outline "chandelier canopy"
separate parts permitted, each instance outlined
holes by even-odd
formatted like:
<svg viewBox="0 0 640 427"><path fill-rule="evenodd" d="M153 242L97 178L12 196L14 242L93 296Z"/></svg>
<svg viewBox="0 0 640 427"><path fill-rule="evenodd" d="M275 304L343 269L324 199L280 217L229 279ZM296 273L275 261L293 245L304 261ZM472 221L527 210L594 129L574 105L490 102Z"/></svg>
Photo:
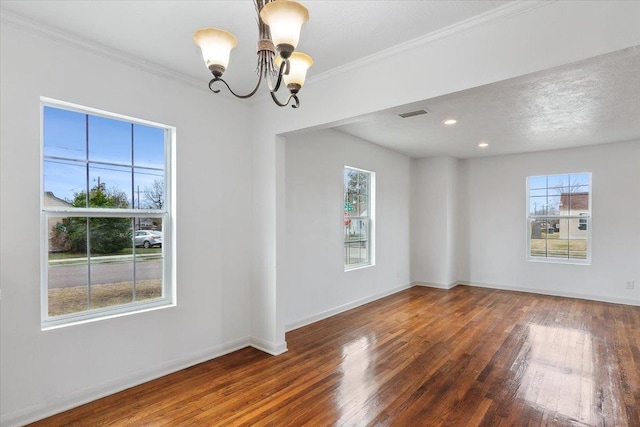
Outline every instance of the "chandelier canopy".
<svg viewBox="0 0 640 427"><path fill-rule="evenodd" d="M222 76L228 65L231 50L238 44L235 36L224 30L213 28L204 28L196 31L193 37L195 42L201 49L204 61L213 76L209 83L209 89L215 93L221 92L213 86L219 81L226 86L230 93L239 98L249 98L257 92L263 80L267 82L272 99L279 106L283 107L291 104L294 109L299 107L298 93L303 86L308 68L313 64L311 57L295 50L298 44L301 27L309 18L308 10L298 2L287 0L254 0L257 16L259 38L257 45L257 68L258 80L254 89L248 94L240 95L233 91ZM290 93L285 102L281 102L276 96L283 79Z"/></svg>

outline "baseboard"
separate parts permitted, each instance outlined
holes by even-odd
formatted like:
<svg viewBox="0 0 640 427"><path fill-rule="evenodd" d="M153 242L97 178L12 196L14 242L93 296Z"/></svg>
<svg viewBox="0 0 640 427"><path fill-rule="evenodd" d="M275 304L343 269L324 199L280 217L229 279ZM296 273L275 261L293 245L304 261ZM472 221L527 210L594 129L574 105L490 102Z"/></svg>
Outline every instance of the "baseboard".
<svg viewBox="0 0 640 427"><path fill-rule="evenodd" d="M131 377L118 378L88 389L76 392L61 400L49 402L11 413L4 414L0 420L0 426L5 427L22 426L99 399L141 384L221 356L246 347L250 346L250 338L246 337L228 342L198 353L164 364Z"/></svg>
<svg viewBox="0 0 640 427"><path fill-rule="evenodd" d="M374 301L396 293L408 289L414 285L412 284L407 284L378 294L360 299L317 314L313 316L290 323L285 326L285 331L288 332L311 324L335 315Z"/></svg>
<svg viewBox="0 0 640 427"><path fill-rule="evenodd" d="M522 287L494 284L490 284L478 282L462 281L457 282L462 285L511 291L524 292L544 295L555 296L588 300L602 302L635 306L640 306L640 300L632 299L586 294L535 288Z"/></svg>
<svg viewBox="0 0 640 427"><path fill-rule="evenodd" d="M414 281L413 283L412 281L412 286L419 286L430 287L440 289L451 289L461 283L462 282L456 281L452 282L448 284L441 284L429 282L421 281Z"/></svg>
<svg viewBox="0 0 640 427"><path fill-rule="evenodd" d="M286 352L287 350L287 345L286 341L278 344L265 341L261 339L255 337L251 337L249 341L250 341L250 346L256 349L264 352L274 356L277 356Z"/></svg>

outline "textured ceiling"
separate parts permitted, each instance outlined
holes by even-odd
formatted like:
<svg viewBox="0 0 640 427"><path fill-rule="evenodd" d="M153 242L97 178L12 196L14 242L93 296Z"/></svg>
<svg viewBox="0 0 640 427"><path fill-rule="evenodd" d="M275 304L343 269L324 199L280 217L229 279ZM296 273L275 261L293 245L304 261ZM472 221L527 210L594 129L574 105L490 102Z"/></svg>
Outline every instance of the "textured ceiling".
<svg viewBox="0 0 640 427"><path fill-rule="evenodd" d="M416 158L446 155L461 158L537 151L640 139L640 47L634 47L572 64L404 106L358 118L335 129L364 139ZM403 119L397 114L425 108L430 114ZM445 126L441 121L453 117L459 122L452 126ZM482 150L476 145L484 141L490 145Z"/></svg>

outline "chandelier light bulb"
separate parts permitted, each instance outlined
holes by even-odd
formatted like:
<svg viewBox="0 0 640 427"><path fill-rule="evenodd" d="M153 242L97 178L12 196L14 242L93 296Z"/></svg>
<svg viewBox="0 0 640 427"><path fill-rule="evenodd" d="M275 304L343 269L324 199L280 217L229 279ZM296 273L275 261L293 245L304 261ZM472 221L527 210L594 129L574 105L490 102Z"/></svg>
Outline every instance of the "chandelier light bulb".
<svg viewBox="0 0 640 427"><path fill-rule="evenodd" d="M193 37L195 42L201 49L204 61L206 65L214 75L221 76L227 68L231 50L237 46L237 39L230 33L224 30L213 28L205 28L196 31Z"/></svg>
<svg viewBox="0 0 640 427"><path fill-rule="evenodd" d="M284 58L288 58L298 45L301 27L309 18L308 10L303 6L295 1L283 0L275 0L264 5L260 12L260 16L263 22L269 26L273 42L277 49L279 54Z"/></svg>
<svg viewBox="0 0 640 427"><path fill-rule="evenodd" d="M282 76L289 89L297 93L304 84L307 71L312 65L313 61L311 57L301 52L294 52L289 59L290 66L289 67L289 73ZM276 66L279 67L283 59L280 56L275 59Z"/></svg>

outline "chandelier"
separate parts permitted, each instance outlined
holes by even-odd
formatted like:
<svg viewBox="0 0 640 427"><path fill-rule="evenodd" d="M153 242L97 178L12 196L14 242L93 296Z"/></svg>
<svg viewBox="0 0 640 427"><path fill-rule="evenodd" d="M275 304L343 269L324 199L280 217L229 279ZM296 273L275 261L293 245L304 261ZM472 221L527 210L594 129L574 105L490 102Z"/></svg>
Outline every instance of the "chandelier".
<svg viewBox="0 0 640 427"><path fill-rule="evenodd" d="M266 80L273 101L282 108L290 104L294 109L299 107L298 93L304 84L307 70L313 63L311 57L295 50L298 44L301 27L309 18L308 10L297 2L286 0L254 0L256 11L259 37L257 45L257 62L256 71L259 78L254 89L246 95L236 94L222 77L228 65L231 50L237 45L237 38L225 30L213 28L206 28L196 31L193 37L195 42L201 49L204 61L213 76L209 83L209 89L216 94L221 91L213 86L218 82L226 86L230 93L239 98L245 99L254 95L260 87L262 80ZM285 102L281 102L276 95L283 80L290 92Z"/></svg>

